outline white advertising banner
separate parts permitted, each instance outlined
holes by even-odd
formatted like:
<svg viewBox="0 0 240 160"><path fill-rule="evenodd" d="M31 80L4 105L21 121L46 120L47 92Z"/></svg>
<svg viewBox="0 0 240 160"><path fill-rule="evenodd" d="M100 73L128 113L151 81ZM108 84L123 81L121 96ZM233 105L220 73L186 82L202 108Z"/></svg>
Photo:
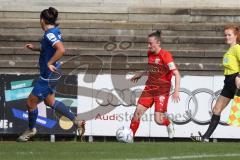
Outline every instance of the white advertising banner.
<svg viewBox="0 0 240 160"><path fill-rule="evenodd" d="M129 81L130 75L114 75L110 74L92 75L78 74L78 114L83 118L87 120L86 127L86 135L101 136L115 136L116 130L122 126L129 126L139 97L144 86L144 82L146 81L146 76L136 84ZM211 110L223 86L224 76L184 76L181 80L180 103L173 103L170 96L168 107L168 116L172 118L175 124L175 137L189 138L191 133L197 135L197 131L205 132L208 126L211 116ZM139 128L135 136L146 137L167 137L167 132L166 127L157 125L154 121L154 104L142 117ZM220 123L212 136L214 138L240 138L240 128L225 125L229 115L230 109L230 104L222 113Z"/></svg>

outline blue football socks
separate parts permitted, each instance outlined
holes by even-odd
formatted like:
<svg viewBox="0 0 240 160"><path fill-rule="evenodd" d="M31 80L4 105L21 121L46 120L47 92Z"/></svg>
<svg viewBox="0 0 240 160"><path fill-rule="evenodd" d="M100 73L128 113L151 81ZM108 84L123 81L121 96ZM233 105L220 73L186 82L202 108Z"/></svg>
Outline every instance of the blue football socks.
<svg viewBox="0 0 240 160"><path fill-rule="evenodd" d="M54 111L55 110L66 117L73 121L75 119L75 115L71 112L69 108L67 108L65 104L59 101L55 100L55 102L53 106Z"/></svg>
<svg viewBox="0 0 240 160"><path fill-rule="evenodd" d="M35 110L31 111L28 112L29 125L29 129L31 129L35 128L36 123L38 115L38 109L36 108Z"/></svg>

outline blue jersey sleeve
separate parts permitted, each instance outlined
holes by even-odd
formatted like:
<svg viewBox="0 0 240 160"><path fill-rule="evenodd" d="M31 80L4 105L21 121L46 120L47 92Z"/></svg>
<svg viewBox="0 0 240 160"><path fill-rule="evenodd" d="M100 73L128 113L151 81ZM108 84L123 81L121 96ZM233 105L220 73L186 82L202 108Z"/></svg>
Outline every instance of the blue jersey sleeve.
<svg viewBox="0 0 240 160"><path fill-rule="evenodd" d="M54 33L50 32L46 34L46 40L52 45L50 46L54 46L57 42L61 41L61 35L60 34L58 35Z"/></svg>

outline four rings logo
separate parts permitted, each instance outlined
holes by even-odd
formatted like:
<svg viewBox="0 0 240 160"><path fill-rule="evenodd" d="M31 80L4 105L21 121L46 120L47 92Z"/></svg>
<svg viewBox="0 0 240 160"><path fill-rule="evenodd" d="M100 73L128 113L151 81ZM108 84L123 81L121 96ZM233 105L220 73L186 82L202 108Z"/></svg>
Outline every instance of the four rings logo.
<svg viewBox="0 0 240 160"><path fill-rule="evenodd" d="M115 51L113 50L117 49L117 47L122 50L126 50L132 47L133 45L133 43L129 41L121 41L121 43L120 41L118 45L116 42L109 42L104 45L104 50L109 51Z"/></svg>
<svg viewBox="0 0 240 160"><path fill-rule="evenodd" d="M217 98L220 94L221 90L219 90L215 92L209 89L204 88L200 88L193 91L183 88L180 89L180 94L185 94L188 96L180 103L185 105L180 108L185 109L185 110L181 115L181 117L179 113L169 114L167 115L175 122L173 123L181 125L189 123L191 121L197 124L201 125L205 125L209 124L210 120L211 119L205 120L203 120L205 116L200 116L202 117L196 116L199 111L199 102L200 100L198 94L208 94L209 99L205 99L208 103L208 112L210 116L208 117L211 117L211 112L213 105ZM141 89L134 89L136 90L126 89L121 90L119 89L108 89L104 88L100 90L99 90L96 95L96 103L100 106L111 106L116 107L120 106L129 107L133 107L137 105L137 100L140 95L142 91ZM220 121L221 126L222 125L227 125L225 121ZM117 95L118 96L113 96L113 95ZM203 117L203 119L200 118Z"/></svg>

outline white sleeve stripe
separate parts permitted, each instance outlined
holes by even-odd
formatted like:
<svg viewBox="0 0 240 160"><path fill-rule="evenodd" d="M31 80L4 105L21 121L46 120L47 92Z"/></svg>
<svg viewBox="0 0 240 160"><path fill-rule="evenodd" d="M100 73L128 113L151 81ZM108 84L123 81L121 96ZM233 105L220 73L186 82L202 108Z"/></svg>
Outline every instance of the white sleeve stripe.
<svg viewBox="0 0 240 160"><path fill-rule="evenodd" d="M56 41L51 45L53 46L58 42L61 40L58 40Z"/></svg>

